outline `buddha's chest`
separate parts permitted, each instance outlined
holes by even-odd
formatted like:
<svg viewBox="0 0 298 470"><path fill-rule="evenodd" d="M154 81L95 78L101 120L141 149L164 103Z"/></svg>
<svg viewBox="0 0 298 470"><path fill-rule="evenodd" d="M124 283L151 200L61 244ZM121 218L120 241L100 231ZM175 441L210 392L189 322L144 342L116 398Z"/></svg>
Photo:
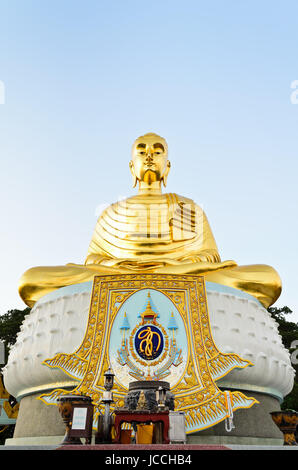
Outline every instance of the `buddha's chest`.
<svg viewBox="0 0 298 470"><path fill-rule="evenodd" d="M181 203L176 199L172 197L163 197L163 198L146 201L136 198L132 198L120 202L112 206L110 211L106 213L106 224L115 235L118 230L121 238L136 240L172 240L177 240L193 238L196 232L197 219L197 215L193 205Z"/></svg>

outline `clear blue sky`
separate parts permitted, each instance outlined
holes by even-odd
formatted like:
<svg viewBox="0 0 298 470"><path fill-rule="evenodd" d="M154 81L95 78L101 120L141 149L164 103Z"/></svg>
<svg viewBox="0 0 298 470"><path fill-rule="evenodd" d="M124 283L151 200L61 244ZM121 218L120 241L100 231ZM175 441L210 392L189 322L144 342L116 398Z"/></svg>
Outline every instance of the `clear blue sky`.
<svg viewBox="0 0 298 470"><path fill-rule="evenodd" d="M128 166L131 146L137 136L152 130L167 138L172 166L166 190L190 197L205 209L223 259L234 259L239 265L261 263L270 264L278 270L283 280L283 293L275 306L287 305L295 311L292 320L298 321L297 280L297 176L298 172L297 153L298 105L291 103L291 83L298 78L298 5L296 1L151 1L1 0L0 5L0 79L5 86L5 104L0 104L1 208L1 227L0 314L8 309L26 307L16 293L19 277L29 267L41 265L62 265L70 262L83 263L96 220L96 207L134 193Z"/></svg>

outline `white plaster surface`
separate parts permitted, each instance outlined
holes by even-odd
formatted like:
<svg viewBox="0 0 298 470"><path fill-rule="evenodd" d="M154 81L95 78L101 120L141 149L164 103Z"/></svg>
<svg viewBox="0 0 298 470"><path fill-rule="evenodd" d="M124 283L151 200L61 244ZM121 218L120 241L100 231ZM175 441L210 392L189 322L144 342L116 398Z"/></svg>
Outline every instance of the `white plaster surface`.
<svg viewBox="0 0 298 470"><path fill-rule="evenodd" d="M278 330L278 325L256 299L240 291L213 283L206 283L211 328L215 342L220 351L224 353L236 353L252 362L255 366L242 369L235 369L219 381L220 385L240 389L264 392L281 398L290 393L293 386L294 372L290 362L290 355L283 345ZM42 364L43 360L54 357L58 353L73 353L81 344L87 324L92 283L89 282L63 288L45 296L37 303L23 322L15 344L10 353L7 364L3 370L5 385L10 394L19 399L23 396L35 392L48 390L59 387L74 387L75 381L60 369L53 369Z"/></svg>

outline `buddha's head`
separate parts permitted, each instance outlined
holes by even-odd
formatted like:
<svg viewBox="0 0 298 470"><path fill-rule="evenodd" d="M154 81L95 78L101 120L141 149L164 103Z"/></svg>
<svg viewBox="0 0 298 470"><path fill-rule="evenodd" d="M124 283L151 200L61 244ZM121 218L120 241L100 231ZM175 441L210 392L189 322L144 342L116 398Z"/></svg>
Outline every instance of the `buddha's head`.
<svg viewBox="0 0 298 470"><path fill-rule="evenodd" d="M136 139L132 148L132 159L129 165L133 177L134 187L136 186L137 182L148 185L149 188L154 183L159 183L163 182L164 186L166 186L167 178L170 168L170 163L168 159L168 149L166 140L157 134L149 133Z"/></svg>

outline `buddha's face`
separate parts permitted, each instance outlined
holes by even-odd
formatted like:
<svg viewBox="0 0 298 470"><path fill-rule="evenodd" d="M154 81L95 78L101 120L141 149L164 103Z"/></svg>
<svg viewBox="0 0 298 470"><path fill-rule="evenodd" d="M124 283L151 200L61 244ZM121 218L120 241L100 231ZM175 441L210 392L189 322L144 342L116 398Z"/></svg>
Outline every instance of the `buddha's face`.
<svg viewBox="0 0 298 470"><path fill-rule="evenodd" d="M164 181L165 182L167 174L169 170L170 164L168 160L167 143L163 138L155 134L147 134L135 140L132 150L132 159L130 163L130 167L133 175L136 181L135 182L139 181L148 183L149 185L154 182L159 181Z"/></svg>

